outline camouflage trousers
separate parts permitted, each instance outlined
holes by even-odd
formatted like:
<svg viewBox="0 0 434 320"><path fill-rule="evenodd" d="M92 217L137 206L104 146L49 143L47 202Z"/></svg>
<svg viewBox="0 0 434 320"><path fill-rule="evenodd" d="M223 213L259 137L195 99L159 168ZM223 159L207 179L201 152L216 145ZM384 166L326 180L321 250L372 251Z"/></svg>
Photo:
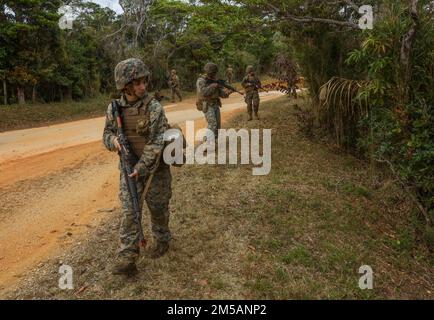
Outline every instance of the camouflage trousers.
<svg viewBox="0 0 434 320"><path fill-rule="evenodd" d="M227 83L232 84L233 80L233 75L227 75Z"/></svg>
<svg viewBox="0 0 434 320"><path fill-rule="evenodd" d="M171 90L171 96L172 102L175 102L175 95L177 96L180 101L182 101L182 97L180 91L178 87L172 87Z"/></svg>
<svg viewBox="0 0 434 320"><path fill-rule="evenodd" d="M212 104L207 106L206 110L204 110L204 114L208 124L208 129L214 133L215 138L219 137L218 136L218 130L221 129L221 120L220 105L216 104Z"/></svg>
<svg viewBox="0 0 434 320"><path fill-rule="evenodd" d="M146 202L151 218L151 225L154 241L167 242L171 241L171 233L169 229L169 219L170 213L169 208L169 204L172 194L171 184L172 178L169 165L161 164L155 174L145 199L143 197L144 190L146 183L145 178L139 178L137 185L140 205L143 213L144 202ZM132 203L128 190L123 171L121 169L120 180L120 186L119 197L121 205L121 210L122 218L120 228L120 240L119 257L137 259L140 253L139 242L139 230L133 210Z"/></svg>
<svg viewBox="0 0 434 320"><path fill-rule="evenodd" d="M245 97L245 101L247 105L247 111L249 115L252 115L252 112L258 113L260 100L258 91L254 90L256 91L247 92Z"/></svg>

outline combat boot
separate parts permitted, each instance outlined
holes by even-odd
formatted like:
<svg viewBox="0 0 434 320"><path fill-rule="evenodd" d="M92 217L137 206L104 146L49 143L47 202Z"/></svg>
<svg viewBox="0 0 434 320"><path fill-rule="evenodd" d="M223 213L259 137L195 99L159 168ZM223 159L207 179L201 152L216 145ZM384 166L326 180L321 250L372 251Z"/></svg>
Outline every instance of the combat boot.
<svg viewBox="0 0 434 320"><path fill-rule="evenodd" d="M252 121L253 120L252 115L250 112L249 115L248 121Z"/></svg>
<svg viewBox="0 0 434 320"><path fill-rule="evenodd" d="M112 269L112 274L117 275L125 275L130 276L135 274L138 272L135 261L134 259L129 259L123 258L118 260L115 264Z"/></svg>
<svg viewBox="0 0 434 320"><path fill-rule="evenodd" d="M152 251L150 255L152 259L156 259L161 257L165 255L167 252L169 248L169 244L168 242L158 241L157 242Z"/></svg>
<svg viewBox="0 0 434 320"><path fill-rule="evenodd" d="M258 121L260 119L258 113L256 111L255 116Z"/></svg>

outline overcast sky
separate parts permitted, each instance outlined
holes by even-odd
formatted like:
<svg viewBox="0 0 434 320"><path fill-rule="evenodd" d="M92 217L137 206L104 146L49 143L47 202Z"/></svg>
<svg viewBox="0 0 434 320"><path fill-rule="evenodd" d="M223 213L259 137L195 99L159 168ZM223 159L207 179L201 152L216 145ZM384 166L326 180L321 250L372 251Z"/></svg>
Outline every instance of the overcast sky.
<svg viewBox="0 0 434 320"><path fill-rule="evenodd" d="M118 13L118 14L123 12L118 0L91 0L91 2L95 2L104 7L108 7Z"/></svg>

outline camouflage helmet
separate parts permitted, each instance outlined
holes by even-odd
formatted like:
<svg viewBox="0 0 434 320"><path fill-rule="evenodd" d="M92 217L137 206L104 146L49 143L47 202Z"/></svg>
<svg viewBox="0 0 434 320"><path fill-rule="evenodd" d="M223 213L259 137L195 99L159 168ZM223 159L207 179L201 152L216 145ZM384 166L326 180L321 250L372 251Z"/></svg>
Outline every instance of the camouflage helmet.
<svg viewBox="0 0 434 320"><path fill-rule="evenodd" d="M247 66L246 70L246 74L248 74L254 71L254 67L252 65L248 65L250 66Z"/></svg>
<svg viewBox="0 0 434 320"><path fill-rule="evenodd" d="M151 75L146 65L139 59L131 58L126 60L122 61L116 66L115 71L115 75L116 89L120 90L124 89L126 85L136 79L144 77L148 78Z"/></svg>
<svg viewBox="0 0 434 320"><path fill-rule="evenodd" d="M214 63L213 63L210 62L205 65L204 70L207 75L217 74L218 72L218 66Z"/></svg>
<svg viewBox="0 0 434 320"><path fill-rule="evenodd" d="M172 75L173 73L177 73L176 69L172 69L171 71Z"/></svg>

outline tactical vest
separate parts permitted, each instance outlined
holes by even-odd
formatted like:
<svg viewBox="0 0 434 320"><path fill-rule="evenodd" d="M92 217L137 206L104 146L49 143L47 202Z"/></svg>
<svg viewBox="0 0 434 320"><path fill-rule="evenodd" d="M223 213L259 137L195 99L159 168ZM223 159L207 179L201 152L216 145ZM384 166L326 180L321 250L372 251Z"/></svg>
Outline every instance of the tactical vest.
<svg viewBox="0 0 434 320"><path fill-rule="evenodd" d="M170 84L172 87L176 87L179 86L179 78L176 74L175 76L171 76L170 80Z"/></svg>
<svg viewBox="0 0 434 320"><path fill-rule="evenodd" d="M257 84L258 80L256 77L256 76L247 75L246 78L246 80L250 82L252 84L254 83ZM259 90L253 85L252 85L245 87L245 92L248 93L254 92Z"/></svg>
<svg viewBox="0 0 434 320"><path fill-rule="evenodd" d="M139 159L143 152L145 146L150 140L150 112L148 106L153 99L152 97L146 97L140 107L137 108L133 107L121 107L122 113L123 126L125 135L133 151Z"/></svg>
<svg viewBox="0 0 434 320"><path fill-rule="evenodd" d="M198 89L197 95L197 99L196 102L197 110L206 112L207 111L203 108L207 109L207 106L212 105L217 105L222 106L221 101L219 94L219 89L216 89L215 93L212 96L208 97L204 97ZM203 79L206 81L207 79L206 75L202 75L199 77Z"/></svg>

